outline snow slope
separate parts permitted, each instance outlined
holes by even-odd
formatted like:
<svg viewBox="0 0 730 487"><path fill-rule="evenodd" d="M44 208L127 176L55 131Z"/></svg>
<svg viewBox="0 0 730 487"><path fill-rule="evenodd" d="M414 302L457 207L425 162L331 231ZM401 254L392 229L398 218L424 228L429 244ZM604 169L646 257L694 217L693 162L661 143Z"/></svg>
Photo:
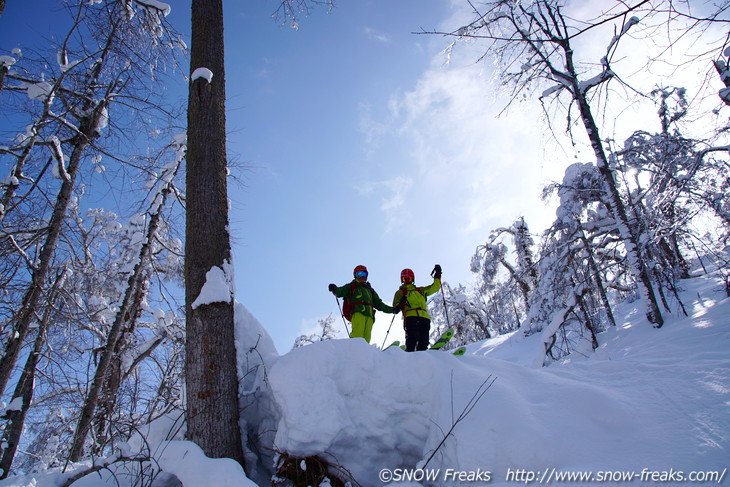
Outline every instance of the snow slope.
<svg viewBox="0 0 730 487"><path fill-rule="evenodd" d="M294 456L318 455L347 468L362 486L378 486L391 479L393 485L510 485L532 483L588 485L602 479L618 485L621 477L632 475L630 485L680 484L677 480L699 475L704 481L692 485L729 485L730 449L730 302L717 275L685 281L683 297L689 316L669 315L662 330L651 328L634 302L615 312L624 322L599 336L600 347L594 354L577 354L543 369L533 367L541 336L524 337L518 334L469 345L466 356L457 357L443 351L408 353L395 349L381 351L359 339L320 342L279 356L263 335L263 360L276 406L262 410L265 424L275 426L273 446ZM161 453L160 468L177 476L186 487L253 485L233 461L207 459L188 441L166 441L157 427L145 437ZM13 478L0 482L0 486L40 487L58 485L62 474L48 473ZM132 485L130 478L107 475L87 477L74 486ZM249 313L236 309L241 323L249 325L238 338L266 333ZM179 485L172 476L160 476L156 487ZM557 478L566 475L592 475L593 481ZM242 426L255 424L256 416L246 418ZM247 354L239 349L239 361Z"/></svg>
<svg viewBox="0 0 730 487"><path fill-rule="evenodd" d="M573 358L546 368L533 368L534 356L540 345L540 336L500 338L495 348L487 342L472 344L466 357L455 357L441 351L407 354L395 348L382 352L358 340L329 341L298 349L278 359L269 376L283 414L276 437L277 447L296 455L322 454L347 467L363 486L382 485L378 475L394 476L438 474L438 485L450 484L447 469L468 473L489 472L492 486L528 479L527 472L574 471L644 472L644 481L652 483L648 470L669 473L700 471L723 471L730 466L730 303L717 280L697 279L688 282L684 295L690 317L670 317L662 330L653 329L633 307L622 310L627 321L600 336L601 347L592 356ZM406 471L427 459L486 380L494 382L422 472ZM641 476L633 484L641 485Z"/></svg>

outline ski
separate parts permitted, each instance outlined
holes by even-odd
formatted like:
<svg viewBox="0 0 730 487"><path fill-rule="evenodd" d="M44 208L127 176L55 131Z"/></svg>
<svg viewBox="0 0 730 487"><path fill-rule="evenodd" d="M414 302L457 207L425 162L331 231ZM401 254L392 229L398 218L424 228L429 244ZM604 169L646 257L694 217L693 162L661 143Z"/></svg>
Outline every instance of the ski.
<svg viewBox="0 0 730 487"><path fill-rule="evenodd" d="M454 355L459 356L465 355L466 351L466 348L467 347L463 346L451 351L449 351L449 352ZM399 345L400 341L397 341L392 344L384 349L382 350L386 350L392 347L396 347L401 349L401 350L405 351L405 345ZM431 350L432 348L428 349Z"/></svg>
<svg viewBox="0 0 730 487"><path fill-rule="evenodd" d="M441 336L429 349L436 350L441 349L454 335L454 329L447 329Z"/></svg>
<svg viewBox="0 0 730 487"><path fill-rule="evenodd" d="M428 350L440 350L443 346L447 344L454 334L454 331L451 329L447 329L441 336ZM387 350L393 347L397 347L401 349L401 350L405 350L405 345L401 344L399 340L398 339L382 350ZM463 346L449 352L455 355L460 356L465 354L467 348Z"/></svg>

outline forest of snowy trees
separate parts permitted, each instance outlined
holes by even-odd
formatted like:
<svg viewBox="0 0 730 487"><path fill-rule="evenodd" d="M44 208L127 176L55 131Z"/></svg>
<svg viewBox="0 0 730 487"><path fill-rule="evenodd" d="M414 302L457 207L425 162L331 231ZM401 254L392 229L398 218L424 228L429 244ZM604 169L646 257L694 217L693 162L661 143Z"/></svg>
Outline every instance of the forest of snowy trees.
<svg viewBox="0 0 730 487"><path fill-rule="evenodd" d="M14 123L17 136L4 140L0 151L3 167L0 210L1 319L3 335L0 384L8 403L4 416L1 468L3 478L11 471L43 466L62 448L70 461L102 452L117 438L179 405L184 332L179 300L183 258L183 234L180 225L182 195L176 179L185 155L185 133L179 122L183 112L162 94L166 76L179 71L178 58L183 59L186 47L165 20L165 11L148 4L121 2L70 2L67 8L71 29L58 33L43 52L15 50L0 57L0 86L5 122ZM16 457L22 433L25 455Z"/></svg>
<svg viewBox="0 0 730 487"><path fill-rule="evenodd" d="M683 279L689 277L689 261L708 254L726 261L730 224L730 186L726 119L722 115L723 104L730 104L725 88L720 90L709 104L711 108L687 121L691 103L705 103L682 87L658 86L642 96L642 103L654 103L661 131L653 134L639 128L624 141L604 138L595 120L605 117L613 95L605 85L614 83L631 88L610 68L617 44L631 31L640 28L638 14L646 1L605 16L620 21L606 41L605 56L581 67L576 61L580 54L572 45L601 21L577 28L556 3L539 1L529 7L511 2L489 2L482 10L475 10L475 21L450 34L458 40L480 39L490 44L485 51L497 56L503 82L516 94L544 87L540 99L559 108L545 114L552 120L567 115L571 137L581 130L590 142L596 160L570 164L562 180L544 188L543 199L557 198L556 220L537 243L523 218L508 227L495 229L476 250L470 267L477 280L473 287L445 288L446 308L437 298L431 304L443 327L448 315L458 330L457 345L520 329L527 335L545 331L545 363L576 351L587 351L598 346L596 334L615 323L611 306L624 300L642 299L649 320L657 329L663 325L662 313L687 313L677 293ZM707 37L712 25L728 22L723 7L701 18L663 4L640 22L650 25L659 18L678 33ZM706 67L726 84L730 81L727 69L730 50L721 30L718 44L707 53ZM682 133L702 133L702 138Z"/></svg>
<svg viewBox="0 0 730 487"><path fill-rule="evenodd" d="M4 110L0 158L0 384L5 405L0 426L0 476L58 466L92 456L104 456L145 424L172 411L183 411L185 356L185 196L186 111L165 89L188 76L188 48L166 17L166 4L151 0L63 1L72 28L55 34L45 50L0 52L0 103ZM454 39L453 50L463 41L484 44L484 57L496 60L502 84L516 99L528 93L542 100L547 125L557 132L565 122L571 137L589 141L594 158L568 165L563 180L544 188L544 199L558 202L557 218L546 232L537 236L524 218L495 229L476 247L471 263L475 283L443 285L443 295L429 300L437 334L447 325L456 328L455 346L518 330L545 335L545 364L576 351L587 353L598 346L598 334L614 324L613 307L623 300L641 300L652 325L662 327L663 315L685 313L678 290L689 275L689 261L709 255L725 260L730 237L730 144L727 139L730 83L727 1L696 14L685 2L618 2L601 17L578 22L562 13L560 0L508 1L474 2L474 21L452 32L431 32ZM611 67L617 45L636 31L644 32L660 25L670 26L673 37L703 35L709 47L694 60L706 64L707 81L728 86L704 100L682 87L661 86L641 95L642 102L654 104L661 130L655 133L637 128L627 140L613 140L600 129L613 99L608 85L631 89ZM583 59L577 54L580 36L610 24L602 59ZM323 334L301 337L298 346L332 337L332 317L322 320ZM306 2L281 2L282 17L310 7ZM724 275L730 294L730 270Z"/></svg>

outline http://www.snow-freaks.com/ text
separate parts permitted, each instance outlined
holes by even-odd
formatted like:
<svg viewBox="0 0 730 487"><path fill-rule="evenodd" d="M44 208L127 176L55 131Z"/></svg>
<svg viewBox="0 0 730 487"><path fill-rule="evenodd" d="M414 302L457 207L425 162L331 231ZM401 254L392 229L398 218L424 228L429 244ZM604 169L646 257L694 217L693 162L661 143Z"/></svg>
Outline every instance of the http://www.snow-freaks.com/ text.
<svg viewBox="0 0 730 487"><path fill-rule="evenodd" d="M577 483L628 483L632 482L653 483L667 483L720 484L725 480L728 468L721 470L705 470L687 471L670 469L666 470L653 470L646 467L639 471L617 470L593 471L564 471L554 468L548 468L541 470L518 469L508 468L503 481L526 484ZM415 482L438 483L489 483L496 480L493 471L480 469L468 470L462 470L447 468L428 469L416 468L380 469L379 478L383 483Z"/></svg>

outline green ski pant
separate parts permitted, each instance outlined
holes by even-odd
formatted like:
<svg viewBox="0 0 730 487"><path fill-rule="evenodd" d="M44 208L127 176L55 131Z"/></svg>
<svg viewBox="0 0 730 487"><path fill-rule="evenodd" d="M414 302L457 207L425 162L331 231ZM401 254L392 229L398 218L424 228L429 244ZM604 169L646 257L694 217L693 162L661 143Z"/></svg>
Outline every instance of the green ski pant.
<svg viewBox="0 0 730 487"><path fill-rule="evenodd" d="M355 338L360 337L365 339L370 344L372 326L373 328L374 318L366 316L360 313L353 313L351 318L352 330L350 334L350 338Z"/></svg>

